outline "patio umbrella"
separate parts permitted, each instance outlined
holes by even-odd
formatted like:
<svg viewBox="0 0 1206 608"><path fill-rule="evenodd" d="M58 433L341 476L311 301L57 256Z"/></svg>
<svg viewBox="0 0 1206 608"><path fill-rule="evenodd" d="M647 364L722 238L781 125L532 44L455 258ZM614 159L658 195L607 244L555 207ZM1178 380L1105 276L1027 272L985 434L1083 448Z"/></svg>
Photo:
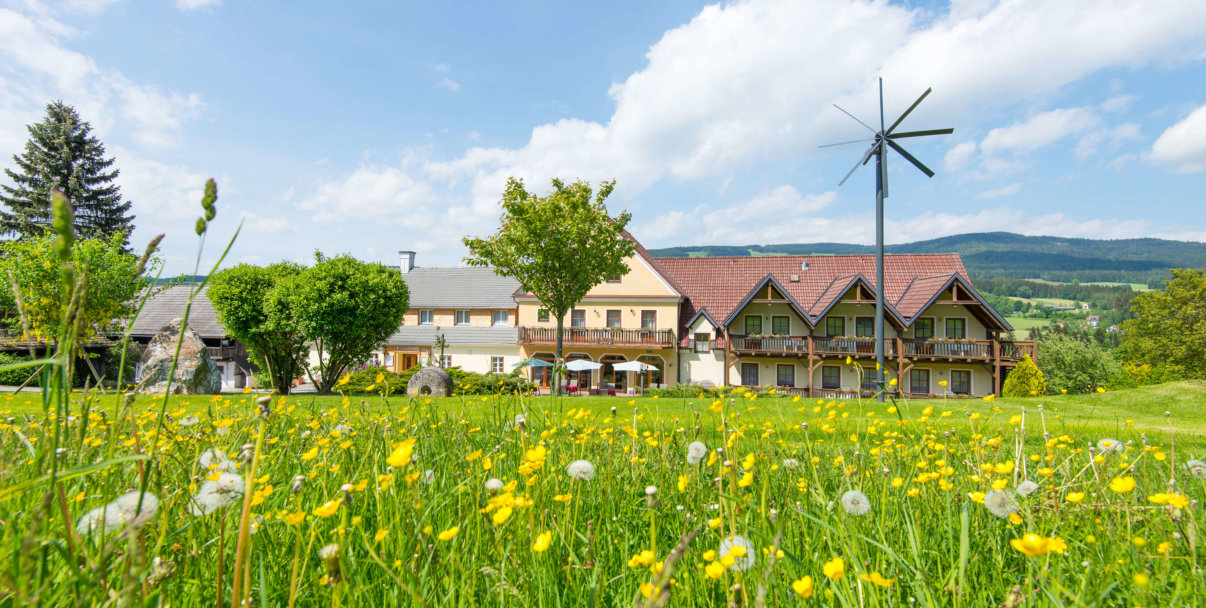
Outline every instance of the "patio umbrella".
<svg viewBox="0 0 1206 608"><path fill-rule="evenodd" d="M513 365L516 368L530 367L535 368L552 367L551 363L539 359L533 358L523 360ZM547 374L543 373L542 372L541 377L542 388L547 386Z"/></svg>
<svg viewBox="0 0 1206 608"><path fill-rule="evenodd" d="M567 363L565 367L569 371L579 372L582 371L591 371L601 369L602 364L586 360L575 360Z"/></svg>
<svg viewBox="0 0 1206 608"><path fill-rule="evenodd" d="M622 363L613 365L613 369L617 371L634 372L645 372L658 371L657 367L641 361L629 361Z"/></svg>
<svg viewBox="0 0 1206 608"><path fill-rule="evenodd" d="M552 367L551 363L535 358L529 358L512 365L517 368L521 367Z"/></svg>

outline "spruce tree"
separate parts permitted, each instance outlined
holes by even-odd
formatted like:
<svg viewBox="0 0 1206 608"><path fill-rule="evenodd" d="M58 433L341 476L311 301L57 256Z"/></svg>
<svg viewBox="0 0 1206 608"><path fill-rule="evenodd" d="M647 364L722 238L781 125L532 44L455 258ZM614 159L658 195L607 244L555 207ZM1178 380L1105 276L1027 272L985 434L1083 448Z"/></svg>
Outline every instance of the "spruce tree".
<svg viewBox="0 0 1206 608"><path fill-rule="evenodd" d="M58 189L70 199L75 209L75 231L79 237L106 239L116 233L127 235L132 231L134 216L130 214L131 203L122 199L119 187L114 182L120 171L111 168L115 160L105 157L104 145L92 134L90 124L82 120L74 108L60 101L47 104L47 115L42 122L28 126L30 137L22 154L13 156L18 171L4 170L13 185L0 184L0 200L5 208L0 211L0 233L21 238L43 235L50 224L50 193Z"/></svg>

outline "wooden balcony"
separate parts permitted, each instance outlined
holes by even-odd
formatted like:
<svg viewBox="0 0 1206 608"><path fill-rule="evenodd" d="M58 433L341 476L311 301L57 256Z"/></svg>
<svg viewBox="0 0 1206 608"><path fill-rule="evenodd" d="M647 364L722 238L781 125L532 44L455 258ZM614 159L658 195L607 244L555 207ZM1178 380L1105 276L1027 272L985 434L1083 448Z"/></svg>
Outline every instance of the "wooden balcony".
<svg viewBox="0 0 1206 608"><path fill-rule="evenodd" d="M585 346L615 346L657 348L672 348L676 343L675 332L670 330L625 329L605 328L586 328L568 327L563 329L562 338L564 345ZM519 327L518 343L532 345L556 345L556 329L540 327Z"/></svg>
<svg viewBox="0 0 1206 608"><path fill-rule="evenodd" d="M1004 364L1019 361L1025 354L1035 358L1035 345L1033 341L1015 342L984 340L934 340L893 338L885 341L885 356L890 359L901 357L912 360L958 361L972 361L991 362L996 360L995 344L999 344L1000 358ZM797 336L750 336L730 335L731 352L737 355L752 356L801 356L870 358L875 356L875 340L871 338L823 337Z"/></svg>

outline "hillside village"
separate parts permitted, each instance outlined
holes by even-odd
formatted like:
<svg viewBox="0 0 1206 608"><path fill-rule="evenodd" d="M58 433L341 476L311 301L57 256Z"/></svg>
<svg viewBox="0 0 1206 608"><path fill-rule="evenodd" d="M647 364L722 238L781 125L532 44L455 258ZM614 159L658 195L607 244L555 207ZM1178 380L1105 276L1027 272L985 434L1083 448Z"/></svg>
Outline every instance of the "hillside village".
<svg viewBox="0 0 1206 608"><path fill-rule="evenodd" d="M636 254L625 261L630 272L593 287L565 320L566 361L585 360L601 364L599 370L571 372L569 387L577 393L633 394L645 388L680 385L770 387L811 397L838 398L874 395L874 257L866 255L686 258L654 258L637 242ZM895 379L894 393L907 397L980 396L999 394L1005 377L1024 355L1035 356L1034 342L1005 339L1012 326L975 290L957 254L906 254L886 257L888 378ZM475 373L508 373L521 361L532 359L553 363L554 323L535 296L522 290L515 280L498 276L489 268L427 268L416 264L415 252L401 251L398 267L410 290L410 306L402 325L370 361L398 373L418 365L456 366ZM201 299L193 327L210 343L228 389L246 387L251 368L244 349L223 334L206 299ZM151 298L134 328L134 337L147 340L165 320L182 313L188 286L177 286ZM526 371L534 385L547 389L552 378L548 367L532 367ZM657 368L647 373L616 372L613 365L638 360ZM443 350L436 348L437 333L447 341Z"/></svg>

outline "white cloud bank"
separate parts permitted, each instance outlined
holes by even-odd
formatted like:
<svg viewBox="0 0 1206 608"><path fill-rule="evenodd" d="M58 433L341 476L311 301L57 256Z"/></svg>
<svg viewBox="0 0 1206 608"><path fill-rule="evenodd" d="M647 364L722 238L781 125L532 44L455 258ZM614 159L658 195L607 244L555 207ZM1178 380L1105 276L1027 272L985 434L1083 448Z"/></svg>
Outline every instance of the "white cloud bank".
<svg viewBox="0 0 1206 608"><path fill-rule="evenodd" d="M1193 173L1206 171L1206 104L1191 112L1187 117L1170 127L1155 141L1149 155L1150 160L1158 164L1173 166L1176 171L1182 173Z"/></svg>
<svg viewBox="0 0 1206 608"><path fill-rule="evenodd" d="M1105 68L1174 62L1206 52L1206 2L1113 0L1106 5L1080 2L955 0L948 14L936 17L884 2L853 0L751 0L707 7L686 25L670 30L648 50L646 66L608 89L616 110L605 123L568 119L535 127L527 144L519 148L472 148L453 160L420 160L394 170L362 168L319 187L317 195L302 203L317 219L355 205L357 189L385 202L380 213L398 219L414 213L460 225L459 235L491 229L497 213L496 202L508 175L526 179L533 189L544 189L552 176L618 181L616 199L629 200L660 180L721 179L761 161L817 157L816 145L850 137L858 127L841 119L829 105L836 102L858 115L871 116L876 74L885 75L889 113L901 112L928 85L938 92L909 117L903 127L922 128L970 122L985 108L1001 108L1040 96ZM718 242L803 240L809 233L828 240L859 240L865 231L843 233L844 220L817 217L812 210L773 221L774 226L751 232L711 215L720 212L704 204L692 212L676 211L647 219L642 225L656 228L657 242L708 239ZM1023 123L990 131L979 146L986 173L1001 174L1019 166L1009 156L1073 135L1095 133L1101 122L1092 108L1072 108L1040 113ZM813 205L829 204L831 193L806 195L781 189L744 205L773 205L792 197ZM976 142L964 142L951 149L944 160L949 170L968 168L978 153ZM446 190L456 203L435 207L426 196ZM1088 138L1085 151L1111 140L1110 132ZM983 229L985 219L973 214L967 228ZM1048 226L1081 230L1064 220ZM803 216L820 231L795 224Z"/></svg>

